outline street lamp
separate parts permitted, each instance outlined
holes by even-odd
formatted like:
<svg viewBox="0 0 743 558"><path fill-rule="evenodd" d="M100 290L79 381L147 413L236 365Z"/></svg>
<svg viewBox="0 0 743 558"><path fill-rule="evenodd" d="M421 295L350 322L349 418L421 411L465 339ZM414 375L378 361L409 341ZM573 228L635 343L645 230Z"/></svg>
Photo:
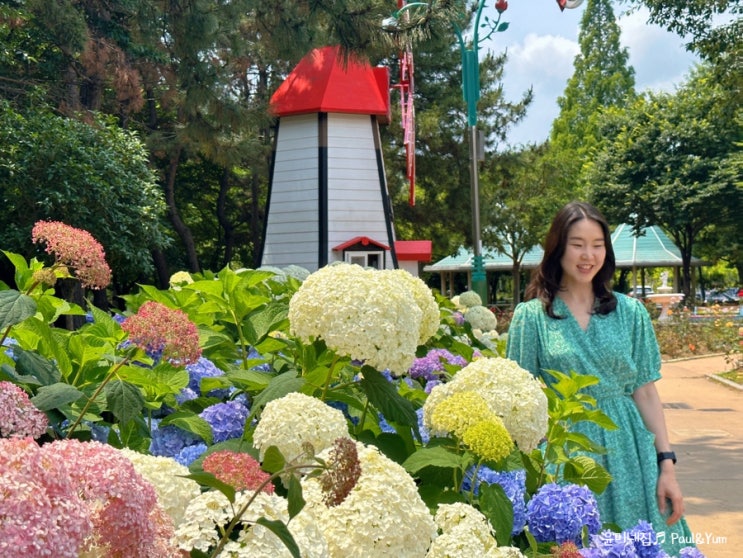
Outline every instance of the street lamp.
<svg viewBox="0 0 743 558"><path fill-rule="evenodd" d="M504 0L497 0L494 5L498 18L492 22L486 15L483 22L482 16L486 0L478 0L471 8L474 18L472 35L467 41L457 20L451 22L458 41L462 60L462 81L463 97L467 107L467 121L469 141L473 252L471 289L479 294L484 304L488 301L487 285L482 252L479 198L479 175L477 147L478 143L477 118L477 103L480 97L479 47L481 43L490 38L494 33L505 31L509 24L501 21L501 17L508 7L508 2ZM418 9L431 9L430 3L424 2L407 2L399 0L399 8L390 19L385 20L383 25L388 28L394 28L403 14ZM584 0L556 0L560 10L577 8ZM480 36L481 27L488 32L484 36ZM467 8L468 2L464 0L463 7Z"/></svg>

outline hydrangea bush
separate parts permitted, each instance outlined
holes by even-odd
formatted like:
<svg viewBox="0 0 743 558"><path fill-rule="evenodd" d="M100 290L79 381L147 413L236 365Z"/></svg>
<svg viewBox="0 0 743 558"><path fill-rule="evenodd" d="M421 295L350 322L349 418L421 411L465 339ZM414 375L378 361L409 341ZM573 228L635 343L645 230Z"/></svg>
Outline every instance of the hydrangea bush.
<svg viewBox="0 0 743 558"><path fill-rule="evenodd" d="M145 286L122 298L127 307L117 316L93 307L82 308L54 296L56 276L77 277L84 288L105 288L105 251L80 230L49 223L40 225L33 240L44 243L54 260L49 264L5 253L15 268L15 288L0 289L0 327L7 350L0 355L0 519L0 554L79 556L285 556L518 557L573 546L585 556L605 556L624 543L609 536L590 498L610 480L589 455L602 449L586 439L580 448L566 438L571 422L587 420L612 428L581 390L593 380L566 373L559 377L560 394L547 390L465 320L452 302L434 294L418 279L402 271L377 271L341 263L315 271L265 269L176 274L168 289ZM88 315L85 325L71 332L54 326L63 315ZM647 525L639 524L622 538L650 538ZM76 239L87 247L82 255L70 250Z"/></svg>

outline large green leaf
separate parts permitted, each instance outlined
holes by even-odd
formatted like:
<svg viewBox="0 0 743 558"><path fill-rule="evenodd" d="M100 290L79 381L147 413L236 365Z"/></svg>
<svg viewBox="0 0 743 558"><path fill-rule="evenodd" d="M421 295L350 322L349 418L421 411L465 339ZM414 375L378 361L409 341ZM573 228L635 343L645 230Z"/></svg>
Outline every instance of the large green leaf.
<svg viewBox="0 0 743 558"><path fill-rule="evenodd" d="M300 550L298 546L286 525L282 522L277 520L269 520L264 517L259 517L256 523L265 527L275 534L284 544L294 558L301 558Z"/></svg>
<svg viewBox="0 0 743 558"><path fill-rule="evenodd" d="M243 322L242 326L246 339L249 344L254 346L258 344L272 331L279 329L282 323L287 319L288 311L288 305L283 303L273 303L250 313Z"/></svg>
<svg viewBox="0 0 743 558"><path fill-rule="evenodd" d="M513 506L500 484L495 484L479 483L479 496L480 510L489 520L494 529L498 546L509 546L514 518Z"/></svg>
<svg viewBox="0 0 743 558"><path fill-rule="evenodd" d="M140 388L129 383L119 380L114 380L105 386L104 391L108 408L119 420L123 425L132 420L140 414L144 406L144 398Z"/></svg>
<svg viewBox="0 0 743 558"><path fill-rule="evenodd" d="M429 466L445 468L460 469L465 462L465 458L442 447L435 447L431 448L420 448L404 461L403 466L410 474L415 474L424 468Z"/></svg>
<svg viewBox="0 0 743 558"><path fill-rule="evenodd" d="M42 386L31 400L34 405L39 409L43 411L48 411L75 402L83 396L83 393L73 386L63 383L57 383L52 385Z"/></svg>
<svg viewBox="0 0 743 558"><path fill-rule="evenodd" d="M12 348L17 356L16 370L22 375L35 377L44 385L51 385L59 382L61 378L61 374L54 362L32 351L26 351L16 347Z"/></svg>
<svg viewBox="0 0 743 558"><path fill-rule="evenodd" d="M227 498L230 503L234 503L235 499L235 489L230 485L217 479L213 474L206 472L195 472L184 476L195 481L201 485L217 489Z"/></svg>
<svg viewBox="0 0 743 558"><path fill-rule="evenodd" d="M160 424L163 426L171 424L192 433L202 438L207 445L212 444L213 435L211 427L208 422L197 415L193 413L181 411L178 411L165 417Z"/></svg>
<svg viewBox="0 0 743 558"><path fill-rule="evenodd" d="M386 419L412 428L418 433L418 419L412 403L400 395L394 385L375 369L365 365L362 369L362 379L360 384L371 404L383 414Z"/></svg>
<svg viewBox="0 0 743 558"><path fill-rule="evenodd" d="M35 314L37 309L37 305L33 298L14 290L5 290L0 292L0 329L4 330L14 325L19 324Z"/></svg>
<svg viewBox="0 0 743 558"><path fill-rule="evenodd" d="M566 481L586 485L593 492L600 495L608 485L612 478L611 474L602 466L593 459L587 456L581 455L572 458L565 464L564 471L564 477Z"/></svg>
<svg viewBox="0 0 743 558"><path fill-rule="evenodd" d="M305 499L303 497L301 483L296 475L291 475L289 479L289 484L287 497L288 501L288 510L290 519L296 516L304 507L306 503Z"/></svg>

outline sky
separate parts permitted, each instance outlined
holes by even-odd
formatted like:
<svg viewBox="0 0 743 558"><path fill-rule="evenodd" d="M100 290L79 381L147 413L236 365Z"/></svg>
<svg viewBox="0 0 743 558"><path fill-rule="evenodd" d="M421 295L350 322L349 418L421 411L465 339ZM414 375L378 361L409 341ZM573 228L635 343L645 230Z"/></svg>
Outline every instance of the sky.
<svg viewBox="0 0 743 558"><path fill-rule="evenodd" d="M587 1L577 8L560 11L555 0L510 0L501 20L510 22L507 31L494 34L492 38L481 46L481 57L487 49L497 54L506 49L508 56L504 77L504 89L507 99L516 102L529 87L533 85L534 99L524 120L509 131L507 143L512 146L542 142L548 138L552 122L560 112L556 101L563 93L573 70L574 57L579 53L578 33L581 20ZM635 87L638 92L649 90L671 92L684 81L697 61L696 57L685 50L682 39L657 26L647 24L647 11L642 11L629 15L623 15L625 6L614 2L614 9L621 32L621 45L628 48L630 65L635 69ZM493 10L489 1L485 9Z"/></svg>

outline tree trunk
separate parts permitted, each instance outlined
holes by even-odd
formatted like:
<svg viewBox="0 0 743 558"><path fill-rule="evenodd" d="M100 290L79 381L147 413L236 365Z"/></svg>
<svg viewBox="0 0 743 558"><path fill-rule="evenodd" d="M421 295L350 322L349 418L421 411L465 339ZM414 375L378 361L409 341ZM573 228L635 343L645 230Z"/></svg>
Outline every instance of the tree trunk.
<svg viewBox="0 0 743 558"><path fill-rule="evenodd" d="M152 250L151 253L156 274L156 279L157 287L161 289L166 289L169 285L170 274L168 270L167 262L165 256L161 250Z"/></svg>
<svg viewBox="0 0 743 558"><path fill-rule="evenodd" d="M226 211L226 207L230 182L229 181L229 170L225 167L220 178L220 187L217 202L217 219L224 233L224 251L222 267L227 266L233 257L234 249L234 226L227 217Z"/></svg>
<svg viewBox="0 0 743 558"><path fill-rule="evenodd" d="M167 172L165 184L165 196L169 214L171 221L176 232L181 239L186 250L189 271L196 273L200 272L200 268L193 238L189 228L182 220L177 209L175 198L175 183L176 175L179 165L182 148L178 147L171 157Z"/></svg>
<svg viewBox="0 0 743 558"><path fill-rule="evenodd" d="M513 296L513 309L521 300L521 294L520 290L521 282L521 269L520 262L514 262L512 269Z"/></svg>

